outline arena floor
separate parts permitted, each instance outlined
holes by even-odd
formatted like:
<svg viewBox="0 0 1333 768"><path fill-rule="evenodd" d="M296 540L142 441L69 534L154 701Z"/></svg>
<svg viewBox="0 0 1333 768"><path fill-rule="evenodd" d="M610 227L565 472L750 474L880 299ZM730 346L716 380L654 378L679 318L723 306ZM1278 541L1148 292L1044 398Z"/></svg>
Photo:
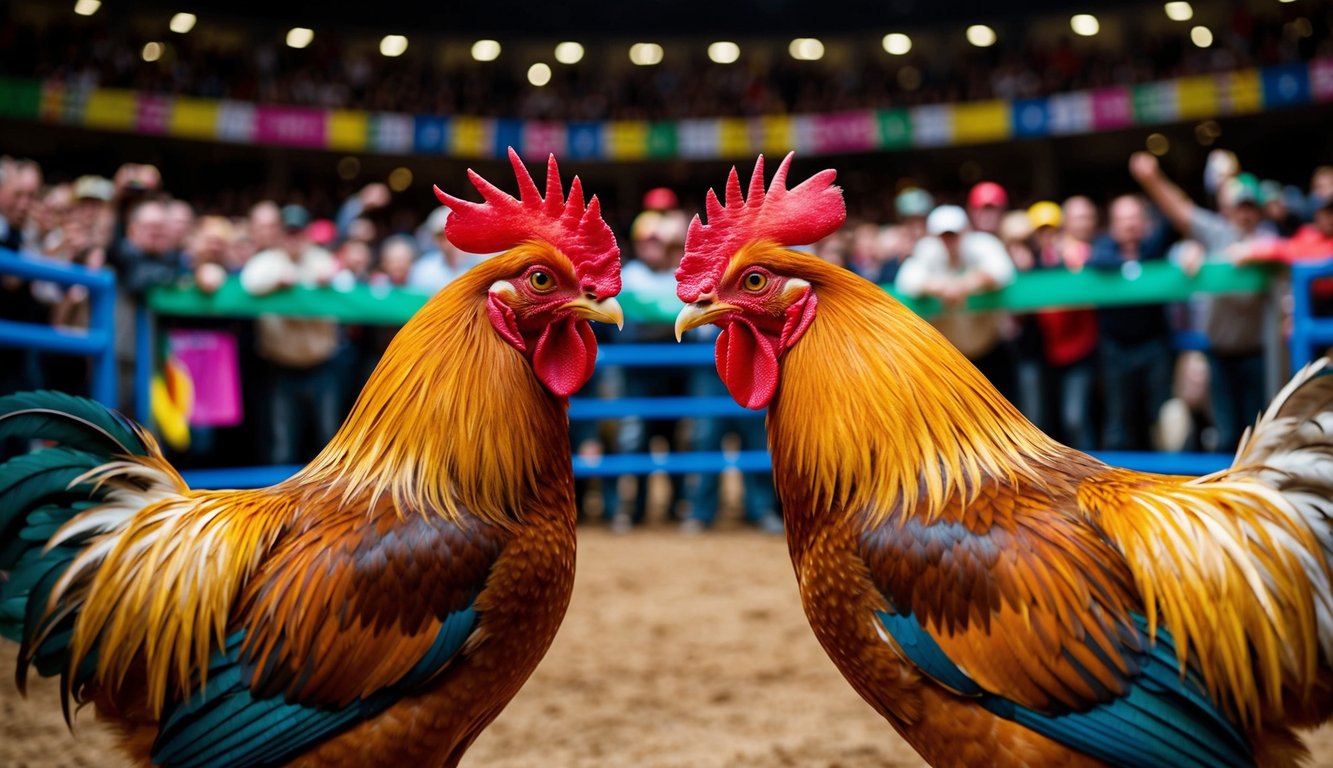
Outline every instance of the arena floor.
<svg viewBox="0 0 1333 768"><path fill-rule="evenodd" d="M799 766L822 768L875 768L922 766L920 759L845 684L805 626L783 541L746 531L723 531L687 539L659 526L620 537L595 527L581 531L578 582L567 620L548 657L516 699L477 743L462 764L468 768L593 767L697 768ZM9 684L15 648L6 642L0 654L0 766L31 768L50 766L117 766L109 757L110 741L86 711L81 715L77 738L65 731L54 686L45 681L24 703ZM1312 737L1316 765L1333 766L1333 727Z"/></svg>

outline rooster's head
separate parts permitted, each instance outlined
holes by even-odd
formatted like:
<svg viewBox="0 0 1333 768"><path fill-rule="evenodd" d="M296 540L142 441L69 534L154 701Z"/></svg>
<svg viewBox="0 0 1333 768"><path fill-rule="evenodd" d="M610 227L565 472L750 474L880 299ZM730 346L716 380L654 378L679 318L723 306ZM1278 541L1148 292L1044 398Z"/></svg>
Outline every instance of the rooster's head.
<svg viewBox="0 0 1333 768"><path fill-rule="evenodd" d="M688 231L684 257L676 274L678 296L686 305L676 320L677 337L692 328L711 323L722 327L716 349L718 371L733 397L744 407L759 409L766 407L777 391L780 356L793 346L814 320L817 302L815 285L801 265L811 258L785 249L790 246L811 244L839 229L847 216L840 188L832 184L836 171L824 170L792 189L785 187L793 152L780 165L769 188L765 190L763 156L759 157L750 181L748 197L743 197L736 168L730 171L723 204L712 189L706 198L707 225L696 216Z"/></svg>
<svg viewBox="0 0 1333 768"><path fill-rule="evenodd" d="M479 204L449 196L436 187L435 194L451 211L446 226L446 235L455 246L472 253L504 252L479 266L492 278L487 293L487 314L496 332L529 360L540 382L555 395L565 397L579 389L593 373L597 348L588 320L623 324L622 310L614 297L621 288L619 250L612 231L602 218L596 195L585 206L581 181L574 177L566 200L554 155L549 158L544 198L512 147L508 154L519 185L519 198L511 197L469 169L468 176L484 200Z"/></svg>

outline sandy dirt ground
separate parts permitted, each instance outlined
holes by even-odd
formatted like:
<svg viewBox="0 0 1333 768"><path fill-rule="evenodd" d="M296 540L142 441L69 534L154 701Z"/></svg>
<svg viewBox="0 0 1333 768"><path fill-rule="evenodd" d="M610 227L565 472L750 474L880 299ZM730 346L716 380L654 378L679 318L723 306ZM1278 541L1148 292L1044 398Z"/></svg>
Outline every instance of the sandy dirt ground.
<svg viewBox="0 0 1333 768"><path fill-rule="evenodd" d="M746 530L723 531L687 538L660 526L617 537L596 526L581 531L578 580L569 615L550 652L528 684L464 759L465 768L594 767L698 768L796 766L823 768L881 768L924 764L850 689L813 639L802 612L783 541ZM79 716L77 737L65 731L54 686L43 680L24 702L11 686L14 645L0 647L0 767L121 766L112 756L112 743L87 710ZM1324 729L1309 739L1319 766L1333 766L1333 729Z"/></svg>

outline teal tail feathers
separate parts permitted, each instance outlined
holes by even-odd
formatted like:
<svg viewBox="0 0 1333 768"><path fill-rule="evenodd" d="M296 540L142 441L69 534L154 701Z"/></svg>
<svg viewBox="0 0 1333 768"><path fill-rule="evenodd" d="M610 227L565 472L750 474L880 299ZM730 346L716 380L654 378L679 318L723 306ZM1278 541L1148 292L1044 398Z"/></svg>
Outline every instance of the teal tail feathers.
<svg viewBox="0 0 1333 768"><path fill-rule="evenodd" d="M101 465L132 455L149 455L155 451L152 441L131 422L94 401L50 391L38 391L0 397L0 437L47 441L55 443L0 463L0 636L23 644L15 680L22 691L30 664L43 676L67 674L68 646L75 616L69 611L48 611L50 592L93 535L85 533L48 548L50 540L62 526L84 511L97 506L106 489L83 477ZM92 659L65 684L66 692L78 686L90 676Z"/></svg>

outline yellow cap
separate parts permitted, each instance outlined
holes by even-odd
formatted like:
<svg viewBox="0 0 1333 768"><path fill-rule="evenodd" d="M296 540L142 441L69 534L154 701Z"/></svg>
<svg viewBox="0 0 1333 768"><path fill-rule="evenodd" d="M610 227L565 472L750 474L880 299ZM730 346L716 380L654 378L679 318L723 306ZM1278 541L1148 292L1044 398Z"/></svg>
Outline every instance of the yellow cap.
<svg viewBox="0 0 1333 768"><path fill-rule="evenodd" d="M1049 201L1041 201L1032 205L1028 210L1028 218L1034 230L1046 226L1058 228L1062 225L1062 214L1061 207L1056 203Z"/></svg>

